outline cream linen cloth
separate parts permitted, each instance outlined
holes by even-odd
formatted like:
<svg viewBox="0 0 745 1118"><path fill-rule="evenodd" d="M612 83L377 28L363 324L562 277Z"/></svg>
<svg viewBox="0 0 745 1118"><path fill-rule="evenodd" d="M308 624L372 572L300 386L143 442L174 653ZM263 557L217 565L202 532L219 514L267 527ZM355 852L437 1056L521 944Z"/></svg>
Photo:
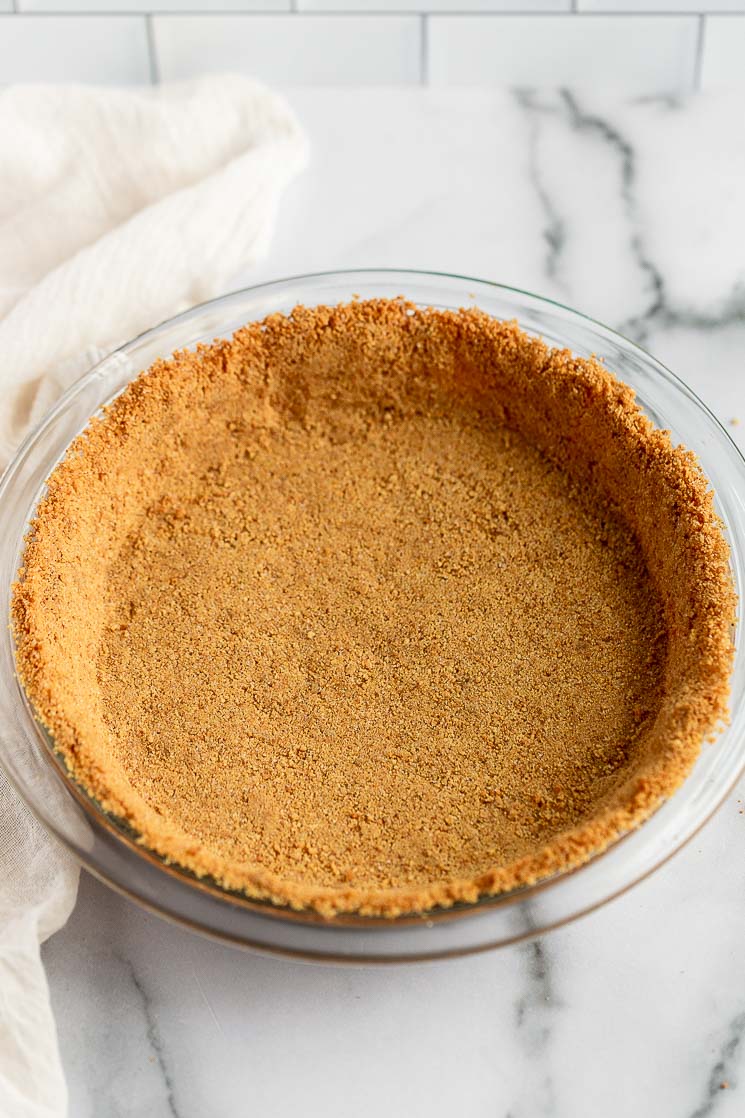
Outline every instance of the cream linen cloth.
<svg viewBox="0 0 745 1118"><path fill-rule="evenodd" d="M176 312L224 291L235 275L266 251L281 191L306 162L306 142L284 100L249 79L225 76L140 91L81 87L23 86L0 92L0 465L4 467L23 434L66 386L109 349ZM78 872L70 857L33 820L0 771L0 1115L4 1118L60 1118L67 1113L67 1098L46 982L40 959L40 943L65 923L75 902Z"/></svg>

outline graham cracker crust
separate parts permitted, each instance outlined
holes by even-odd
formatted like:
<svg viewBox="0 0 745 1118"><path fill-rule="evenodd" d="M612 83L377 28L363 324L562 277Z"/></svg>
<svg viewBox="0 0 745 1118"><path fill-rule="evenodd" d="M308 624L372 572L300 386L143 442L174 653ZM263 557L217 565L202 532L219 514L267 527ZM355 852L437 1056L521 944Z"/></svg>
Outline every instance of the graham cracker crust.
<svg viewBox="0 0 745 1118"><path fill-rule="evenodd" d="M31 526L12 606L19 677L73 777L104 809L133 828L145 848L223 887L299 909L392 917L507 891L579 865L649 816L684 781L704 741L726 717L735 599L725 539L698 462L643 416L630 391L597 362L557 350L477 310L420 310L400 298L296 310L241 328L232 338L157 362L90 423L52 474Z"/></svg>

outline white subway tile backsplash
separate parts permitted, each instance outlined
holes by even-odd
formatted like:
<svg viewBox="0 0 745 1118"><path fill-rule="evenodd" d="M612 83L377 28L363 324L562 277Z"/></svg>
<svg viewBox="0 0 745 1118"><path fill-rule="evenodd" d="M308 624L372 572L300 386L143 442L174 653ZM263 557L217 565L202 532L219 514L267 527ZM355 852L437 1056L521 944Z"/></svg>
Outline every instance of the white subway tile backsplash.
<svg viewBox="0 0 745 1118"><path fill-rule="evenodd" d="M274 12L291 11L292 0L16 0L20 10L31 12L99 12L103 13L118 12L139 12L144 13L194 11L252 11L259 12L270 11Z"/></svg>
<svg viewBox="0 0 745 1118"><path fill-rule="evenodd" d="M150 68L145 18L125 15L91 16L45 16L10 14L0 16L0 82L31 81L65 82L70 81L115 84L137 84L150 81Z"/></svg>
<svg viewBox="0 0 745 1118"><path fill-rule="evenodd" d="M346 11L431 12L535 12L570 12L572 7L572 0L296 0L298 9L309 11L329 11L342 12Z"/></svg>
<svg viewBox="0 0 745 1118"><path fill-rule="evenodd" d="M627 13L698 13L716 11L745 11L745 0L577 0L578 10L582 12Z"/></svg>
<svg viewBox="0 0 745 1118"><path fill-rule="evenodd" d="M690 90L700 76L703 87L745 82L745 0L0 0L0 84L18 80L70 80L127 83L184 77L212 70L235 69L281 84L417 84L589 85L612 88L634 95Z"/></svg>
<svg viewBox="0 0 745 1118"><path fill-rule="evenodd" d="M743 16L707 16L705 21L703 57L701 71L701 88L707 88L745 84L745 15Z"/></svg>
<svg viewBox="0 0 745 1118"><path fill-rule="evenodd" d="M260 16L155 16L153 22L160 74L164 80L185 78L211 70L236 70L279 84L407 84L419 82L421 77L421 20L414 16L332 16L316 15Z"/></svg>
<svg viewBox="0 0 745 1118"><path fill-rule="evenodd" d="M435 16L429 18L429 80L435 84L577 85L594 85L642 94L689 90L693 85L699 21L693 16Z"/></svg>

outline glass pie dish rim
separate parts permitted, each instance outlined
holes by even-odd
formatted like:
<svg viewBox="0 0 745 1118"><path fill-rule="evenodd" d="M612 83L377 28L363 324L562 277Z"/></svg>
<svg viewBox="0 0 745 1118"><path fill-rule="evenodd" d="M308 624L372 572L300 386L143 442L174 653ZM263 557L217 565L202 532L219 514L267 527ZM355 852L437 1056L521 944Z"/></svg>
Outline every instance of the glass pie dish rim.
<svg viewBox="0 0 745 1118"><path fill-rule="evenodd" d="M369 933L377 940L396 929L408 928L416 933L448 923L462 923L475 916L522 904L533 906L541 895L573 880L577 880L591 867L596 867L647 829L663 808L676 801L682 788L635 831L620 835L609 847L596 853L588 862L530 885L448 909L430 911L422 916L405 916L398 918L346 917L327 920L314 914L293 912L275 904L232 895L218 886L194 879L187 871L168 865L124 834L118 824L97 808L82 788L77 791L77 799L88 798L81 806L90 824L110 831L116 842L125 845L134 859L131 880L123 880L98 858L83 850L41 809L8 760L3 742L2 764L9 778L45 827L52 830L86 867L113 887L165 916L217 937L260 949L309 957L358 962L443 957L480 950L528 937L561 925L607 902L650 874L687 843L707 821L726 797L745 767L745 754L741 754L721 780L707 812L700 814L662 856L620 886L584 902L561 918L542 921L540 917L529 920L527 927L474 943L442 945L411 945L400 955L387 949L381 956L368 948L359 952L348 945L339 953L321 946L301 943L288 947L272 941L271 934L258 943L247 928L246 934L230 935L224 927L209 927L204 918L192 920L183 910L177 913L148 900L137 887L137 865L148 859L179 888L199 893L219 903L228 904L263 920L292 923L296 929L312 929L317 933L332 928L350 933ZM375 286L388 288L397 280L404 286L401 290L387 290L387 297L403 295L422 305L439 305L406 290L406 286L425 284L446 287L451 294L453 284L457 288L459 304L451 302L443 305L475 305L487 310L472 292L478 290L484 298L490 291L514 302L525 302L532 307L547 308L559 318L566 317L575 323L585 324L589 332L613 341L620 349L636 355L659 375L668 389L684 398L688 406L705 419L718 439L722 453L726 451L740 471L740 479L745 493L745 462L726 431L705 405L678 377L640 347L582 312L576 311L555 300L544 298L511 286L441 272L395 269L356 269L308 274L247 287L199 305L144 332L106 356L70 387L23 441L0 483L0 523L6 528L9 489L19 470L34 450L39 451L44 436L72 406L117 360L174 331L215 314L224 321L234 306L266 296L260 313L250 317L261 317L272 311L272 294L296 292L289 304L304 302L336 284L345 287L347 299L359 293L354 289ZM0 702L22 707L25 715L25 730L44 736L16 679L14 696L8 686L8 654L12 658L9 634L5 631L0 664ZM733 568L738 590L742 589L745 546L745 522L734 525L726 521L730 530ZM69 795L73 784L61 770L60 758L54 754L47 735L47 749L56 762L51 767ZM9 583L4 569L1 590L6 618ZM45 476L49 475L61 454L45 461ZM24 529L41 492L41 488L26 510ZM209 336L224 336L240 323L234 322L226 328L215 331ZM166 356L189 342L180 341L178 346L164 349L159 355ZM101 398L97 408L103 406L121 387ZM683 788L692 780L698 766L698 762ZM734 677L733 671L733 724L735 712ZM128 380L139 371L139 366L133 373L130 367ZM94 408L78 429L82 429ZM738 640L736 665L740 657ZM705 745L702 750L716 749Z"/></svg>

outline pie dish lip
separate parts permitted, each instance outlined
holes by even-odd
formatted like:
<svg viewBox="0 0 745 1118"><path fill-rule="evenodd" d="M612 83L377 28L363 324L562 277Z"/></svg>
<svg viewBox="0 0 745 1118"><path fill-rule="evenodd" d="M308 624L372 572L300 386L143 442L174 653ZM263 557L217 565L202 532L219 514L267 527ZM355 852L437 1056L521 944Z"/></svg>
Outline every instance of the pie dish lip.
<svg viewBox="0 0 745 1118"><path fill-rule="evenodd" d="M189 323L207 310L224 308L223 318L229 318L231 307L255 293L268 293L326 280L340 280L348 284L372 278L390 283L395 277L407 285L423 280L446 281L465 285L466 289L460 293L460 298L470 298L475 304L485 309L467 287L478 287L482 292L487 289L526 299L543 307L553 307L574 319L589 323L599 334L622 344L651 362L658 374L686 397L699 413L703 413L714 426L720 439L723 434L730 453L734 449L741 471L744 464L739 451L724 427L683 381L644 350L589 316L576 311L555 300L546 299L507 285L439 272L421 272L416 270L382 269L357 269L341 272L320 272L245 288L187 311L142 334L126 345L115 350L95 366L65 393L46 417L25 439L0 484L0 506L7 495L7 491L17 469L22 464L30 449L37 444L45 432L60 414L64 413L85 387L101 378L112 359L134 349L144 340L156 337L166 328L172 328L182 323ZM622 841L630 837L627 833L622 835L609 847L596 853L589 862L527 886L521 886L509 892L490 897L484 897L474 902L463 902L456 909L431 910L422 916L378 917L335 917L330 921L316 914L292 912L270 901L266 902L237 897L218 886L192 879L183 871L172 866L159 866L160 873L164 869L192 889L195 884L223 902L240 904L255 911L263 917L282 920L291 919L295 922L352 927L357 929L375 927L379 934L384 929L408 923L418 926L444 920L453 921L478 912L511 905L524 898L532 898L543 891L552 889L556 884L580 875L599 860L618 848ZM735 783L745 764L745 757L740 757L739 765L719 791L716 804L679 843L654 865L633 880L640 880L663 862L690 839L710 816ZM141 859L145 854L157 861L157 856L152 856L123 834L116 824L104 817L91 801L86 808L87 814L92 815L100 826L103 821L110 827L118 842L123 843ZM111 884L146 904L144 898L129 890L85 857L84 853L77 849L77 854L86 865ZM626 885L571 914L570 919L594 908L622 892L635 882L629 881ZM477 947L465 947L454 951L438 952L426 952L422 955L407 953L404 958L439 957L481 949ZM562 919L499 942L512 942L566 922ZM41 818L43 823L54 830L66 845L71 846L69 839L42 811ZM405 295L423 306L439 304L423 301L414 293L400 289L396 294ZM47 476L66 451L65 446L56 458L46 460L45 471ZM42 487L26 509L26 520L35 507ZM99 408L118 394L118 390L98 400ZM239 941L267 950L266 944L252 943L242 936ZM17 696L25 702L26 697L16 680ZM65 782L69 792L71 783L60 771L57 776ZM21 781L20 793L28 800L27 790ZM19 783L14 772L8 774L17 788ZM642 825L642 832L649 826L653 816ZM282 951L281 947L269 945L268 949ZM735 580L739 587L738 571L734 570ZM269 313L273 307L264 307L263 314ZM730 541L734 553L735 541L731 537ZM307 295L293 301L306 301ZM89 416L89 411L84 418L83 427ZM216 932L224 938L232 938L222 933ZM38 805L32 805L38 816ZM291 950L290 954L298 954L298 950ZM204 931L208 930L201 924L197 924ZM188 923L182 916L176 918ZM308 952L314 958L318 953ZM392 289L387 297L394 296ZM2 585L3 594L8 589ZM493 946L486 942L483 947ZM385 958L394 958L386 953ZM32 717L29 706L28 715Z"/></svg>
<svg viewBox="0 0 745 1118"><path fill-rule="evenodd" d="M227 304L243 296L279 289L292 285L340 277L397 276L414 279L429 278L460 282L524 297L555 308L589 324L601 333L619 340L647 358L713 422L745 465L745 457L723 424L705 402L690 389L686 382L639 343L590 315L548 296L539 295L524 288L457 273L424 269L375 267L369 268L334 269L295 274L266 282L238 288L214 299L206 300L159 322L109 351L65 390L52 407L26 435L19 444L13 457L0 476L0 485L4 482L13 465L24 456L29 446L35 442L44 429L77 395L86 382L93 379L113 358L159 334L165 329L191 320L206 309L221 304ZM95 414L102 410L124 389L119 389L101 400ZM49 466L49 474L65 454L66 449ZM467 298L475 300L475 296L467 293Z"/></svg>
<svg viewBox="0 0 745 1118"><path fill-rule="evenodd" d="M501 321L478 310L423 309L402 298L354 301L271 314L240 329L231 338L156 362L86 428L48 480L46 496L36 509L12 597L18 675L71 775L142 846L229 891L326 916L423 914L539 882L590 858L648 817L682 782L706 738L726 715L734 603L728 552L705 479L694 458L644 417L632 393L599 363L529 337L512 321ZM484 834L463 864L456 841L456 868L432 874L426 862L417 863L416 877L370 884L367 877L319 881L313 856L300 868L276 865L271 850L230 854L182 821L180 809L133 790L138 783L117 764L118 750L104 725L88 609L80 610L80 581L88 569L99 596L106 567L73 525L106 524L100 545L112 560L110 531L119 546L118 516L137 517L151 499L152 469L168 470L172 431L176 444L175 469L182 470L182 447L205 435L204 419L223 415L224 401L254 429L252 398L258 400L257 426L263 428L265 397L255 370L266 368L266 383L280 400L283 374L301 386L328 343L332 357L316 370L320 400L327 375L335 388L345 383L351 366L359 363L365 388L359 402L397 391L406 410L422 375L445 392L446 412L460 417L458 401L493 384L498 415L502 400L516 428L543 448L544 432L556 429L545 451L561 470L590 454L589 498L595 502L595 485L615 499L650 555L649 566L664 601L680 597L682 612L670 606L670 663L678 665L666 681L653 752L642 746L643 766L632 763L615 780L610 794L541 836L538 844L507 858L483 853ZM166 757L150 764L136 752L129 758L148 786L167 774L170 740L179 749L180 720L147 726L166 746ZM144 664L138 670L149 695L154 683L168 705L172 674L161 659L151 680ZM479 355L475 381L447 364L460 345ZM225 808L216 808L216 829L222 833L236 807L229 793ZM534 788L519 781L515 794L533 816ZM400 380L394 390L388 377L388 345L394 345ZM172 799L191 801L191 782L182 776ZM450 808L470 826L470 794L462 788L467 800ZM585 728L591 757L603 727ZM579 653L578 680L588 671L585 653ZM220 432L209 429L210 462ZM484 776L471 772L466 783L475 788ZM75 646L87 649L77 672ZM294 736L292 716L278 728ZM415 808L402 787L404 813ZM208 598L220 592L210 573ZM271 411L270 429L286 420ZM125 687L123 719L133 695ZM231 705L243 699L227 685ZM119 678L117 647L110 665ZM179 499L177 479L167 499ZM199 694L202 673L189 684ZM346 802L331 804L344 817ZM672 570L670 548L680 559ZM211 769L199 778L211 784ZM481 740L481 726L469 730Z"/></svg>

